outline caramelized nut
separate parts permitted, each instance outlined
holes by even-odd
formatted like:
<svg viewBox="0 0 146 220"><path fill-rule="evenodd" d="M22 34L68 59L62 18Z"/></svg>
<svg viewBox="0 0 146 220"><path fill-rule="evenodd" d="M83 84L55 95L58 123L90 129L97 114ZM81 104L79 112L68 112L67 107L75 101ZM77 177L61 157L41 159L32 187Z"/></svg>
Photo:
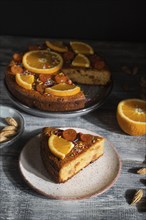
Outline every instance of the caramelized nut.
<svg viewBox="0 0 146 220"><path fill-rule="evenodd" d="M82 141L88 143L92 142L93 138L94 137L90 134L81 134L80 137Z"/></svg>
<svg viewBox="0 0 146 220"><path fill-rule="evenodd" d="M68 63L68 61L72 61L74 57L74 53L71 51L67 51L69 52L65 52L63 56L66 62L67 61Z"/></svg>
<svg viewBox="0 0 146 220"><path fill-rule="evenodd" d="M44 83L48 80L52 78L52 75L48 74L39 74L39 78L41 82L42 81Z"/></svg>
<svg viewBox="0 0 146 220"><path fill-rule="evenodd" d="M69 141L74 141L76 138L77 134L75 130L73 129L67 129L63 131L63 138Z"/></svg>
<svg viewBox="0 0 146 220"><path fill-rule="evenodd" d="M11 73L14 75L18 73L22 73L23 72L23 68L21 66L14 64L16 65L12 65L11 68Z"/></svg>
<svg viewBox="0 0 146 220"><path fill-rule="evenodd" d="M38 84L36 85L36 89L39 93L43 94L45 90L45 86L42 84Z"/></svg>
<svg viewBox="0 0 146 220"><path fill-rule="evenodd" d="M58 83L66 83L68 80L67 75L66 77L63 73L61 74L57 74L55 77L55 81Z"/></svg>
<svg viewBox="0 0 146 220"><path fill-rule="evenodd" d="M14 53L13 56L13 60L16 62L20 63L22 60L22 55L21 55L18 53Z"/></svg>

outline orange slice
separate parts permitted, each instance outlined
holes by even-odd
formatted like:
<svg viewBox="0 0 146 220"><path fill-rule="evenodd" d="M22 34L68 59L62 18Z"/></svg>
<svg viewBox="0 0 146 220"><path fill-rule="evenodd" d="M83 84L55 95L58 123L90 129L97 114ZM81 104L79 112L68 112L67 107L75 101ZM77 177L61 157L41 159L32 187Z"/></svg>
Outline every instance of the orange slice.
<svg viewBox="0 0 146 220"><path fill-rule="evenodd" d="M75 145L71 142L63 138L56 135L52 134L49 139L48 141L48 145L50 149L50 150L53 154L59 158L64 159L67 154L71 151L74 146Z"/></svg>
<svg viewBox="0 0 146 220"><path fill-rule="evenodd" d="M25 75L17 73L16 76L15 74L17 84L22 87L28 90L31 90L32 88L32 84L34 81L34 75Z"/></svg>
<svg viewBox="0 0 146 220"><path fill-rule="evenodd" d="M61 53L66 52L68 51L68 50L67 46L64 45L62 41L46 41L46 43L47 47L48 47L53 50L59 52L63 52Z"/></svg>
<svg viewBox="0 0 146 220"><path fill-rule="evenodd" d="M57 53L48 51L49 50L37 50L35 51L30 51L24 54L22 61L23 64L25 68L32 72L37 73L51 74L58 71L62 66L63 62L63 60L61 56Z"/></svg>
<svg viewBox="0 0 146 220"><path fill-rule="evenodd" d="M72 65L75 66L84 67L88 67L86 68L90 67L90 62L88 58L84 55L82 54L78 54L74 59L72 62Z"/></svg>
<svg viewBox="0 0 146 220"><path fill-rule="evenodd" d="M142 135L146 134L146 101L138 99L126 99L128 100L124 100L119 103L117 109L117 120L119 124L119 125L124 132L129 134L132 135L139 136L137 135Z"/></svg>
<svg viewBox="0 0 146 220"><path fill-rule="evenodd" d="M94 54L94 51L92 47L86 43L82 42L75 41L71 41L70 44L70 45L75 53L88 54Z"/></svg>
<svg viewBox="0 0 146 220"><path fill-rule="evenodd" d="M51 87L46 88L45 91L47 93L48 93L58 96L70 96L75 95L80 92L80 87L79 87L75 85L71 85L64 83L60 83Z"/></svg>

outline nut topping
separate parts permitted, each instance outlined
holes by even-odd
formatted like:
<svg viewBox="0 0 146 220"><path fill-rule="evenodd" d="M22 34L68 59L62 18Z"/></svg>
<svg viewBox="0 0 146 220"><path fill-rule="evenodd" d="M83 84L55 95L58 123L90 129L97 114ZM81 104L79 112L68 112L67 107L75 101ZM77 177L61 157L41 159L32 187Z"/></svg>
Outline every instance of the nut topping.
<svg viewBox="0 0 146 220"><path fill-rule="evenodd" d="M9 125L13 126L18 127L18 123L17 122L14 118L10 117L6 117L5 120Z"/></svg>

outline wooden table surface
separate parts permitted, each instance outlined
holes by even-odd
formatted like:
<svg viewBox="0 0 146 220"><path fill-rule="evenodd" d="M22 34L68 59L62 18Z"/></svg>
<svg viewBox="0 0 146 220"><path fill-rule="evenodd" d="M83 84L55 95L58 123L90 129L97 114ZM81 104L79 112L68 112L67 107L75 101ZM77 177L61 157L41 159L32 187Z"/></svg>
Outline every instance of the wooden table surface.
<svg viewBox="0 0 146 220"><path fill-rule="evenodd" d="M132 137L122 132L117 123L116 118L116 108L119 101L128 98L145 98L143 86L146 81L145 75L146 71L146 43L102 42L93 42L98 51L104 55L111 69L113 75L114 83L113 89L110 95L102 106L98 109L82 117L66 119L62 118L43 118L30 115L20 110L25 120L25 130L22 137L14 144L0 149L0 219L19 220L36 220L40 219L42 220L49 219L53 220L68 219L91 219L102 220L117 219L128 220L132 219L137 220L144 220L146 215L146 177L135 173L137 169L146 166L146 135L142 136ZM41 128L48 125L51 126L67 126L87 128L104 136L114 144L122 160L122 168L120 176L112 188L100 195L92 198L80 200L72 201L57 200L49 199L37 193L26 184L22 178L18 168L18 161L19 155L25 143ZM37 39L18 37L4 36L0 36L0 104L7 104L15 108L8 96L3 84L5 70L8 63L15 51L20 51L29 45L43 41L43 39ZM130 204L134 191L138 189L144 189L145 194L141 202L136 205L131 206ZM128 72L126 69L128 66Z"/></svg>

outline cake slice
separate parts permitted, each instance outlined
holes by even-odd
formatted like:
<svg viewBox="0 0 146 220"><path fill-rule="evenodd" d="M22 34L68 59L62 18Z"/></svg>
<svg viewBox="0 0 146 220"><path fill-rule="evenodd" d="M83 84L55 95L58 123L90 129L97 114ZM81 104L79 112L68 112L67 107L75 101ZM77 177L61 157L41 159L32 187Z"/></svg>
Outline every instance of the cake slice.
<svg viewBox="0 0 146 220"><path fill-rule="evenodd" d="M55 182L62 183L66 181L72 177L85 167L89 165L92 162L96 160L103 155L104 151L104 143L105 139L100 136L96 136L89 134L85 134L78 132L74 129L67 129L63 130L58 128L50 128L46 127L42 129L41 139L40 152L42 160L46 169Z"/></svg>
<svg viewBox="0 0 146 220"><path fill-rule="evenodd" d="M101 69L99 70L94 68L90 68L72 67L67 67L63 69L62 68L62 72L66 74L72 81L80 84L93 85L100 85L104 86L108 84L110 81L111 75L108 69L106 68Z"/></svg>

